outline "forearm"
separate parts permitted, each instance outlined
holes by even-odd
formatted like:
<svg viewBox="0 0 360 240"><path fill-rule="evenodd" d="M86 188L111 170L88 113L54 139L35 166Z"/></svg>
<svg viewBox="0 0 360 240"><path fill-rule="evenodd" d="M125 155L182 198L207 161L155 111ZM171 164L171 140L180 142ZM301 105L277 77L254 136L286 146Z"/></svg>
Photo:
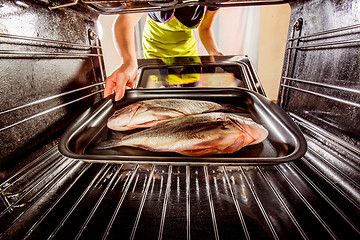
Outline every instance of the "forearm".
<svg viewBox="0 0 360 240"><path fill-rule="evenodd" d="M199 36L201 41L203 45L207 51L209 55L222 55L217 46L214 39L213 31L210 29L200 31L200 28L199 31Z"/></svg>
<svg viewBox="0 0 360 240"><path fill-rule="evenodd" d="M113 32L114 42L116 43L116 47L119 54L122 59L123 63L127 62L128 63L136 63L137 58L136 54L135 39L135 26L143 14L144 13L138 14L120 14L117 18L114 24L113 28Z"/></svg>
<svg viewBox="0 0 360 240"><path fill-rule="evenodd" d="M113 35L115 44L117 48L119 54L122 60L122 62L119 66L105 81L104 97L106 97L115 92L115 101L120 100L124 95L126 89L130 89L134 86L137 75L137 60L135 44L135 32L134 28L139 19L141 18L142 14L120 14L117 18L114 24L113 29Z"/></svg>
<svg viewBox="0 0 360 240"><path fill-rule="evenodd" d="M199 36L202 43L205 48L209 54L210 55L222 55L222 54L219 50L215 41L214 35L211 27L212 27L213 22L217 13L217 11L207 11L205 15L203 20L198 29Z"/></svg>

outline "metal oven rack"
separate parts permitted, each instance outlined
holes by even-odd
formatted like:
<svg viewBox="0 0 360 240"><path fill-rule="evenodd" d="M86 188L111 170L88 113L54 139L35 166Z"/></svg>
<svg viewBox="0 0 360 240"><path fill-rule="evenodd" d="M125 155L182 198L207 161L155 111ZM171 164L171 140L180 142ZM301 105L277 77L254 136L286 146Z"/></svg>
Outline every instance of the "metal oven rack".
<svg viewBox="0 0 360 240"><path fill-rule="evenodd" d="M15 41L25 41L33 47L44 48L44 43L46 50L41 49L34 51L14 49L1 49L0 54L1 58L76 58L85 58L94 57L98 59L99 63L103 64L103 56L101 52L101 46L88 45L47 39L0 33L0 39L12 39L13 41L11 45L13 46ZM101 71L102 80L101 82L92 84L55 95L43 98L7 109L0 111L0 116L9 115L14 112L23 109L44 103L46 102L89 89L96 88L104 84L105 75ZM71 104L75 103L84 99L103 92L103 90L96 90L91 93L61 104L55 106L51 108L44 109L36 114L23 118L0 127L0 132L4 131L28 121L47 114L60 108L63 108ZM73 51L64 51L59 46L65 47ZM95 49L97 53L92 53L90 49Z"/></svg>
<svg viewBox="0 0 360 240"><path fill-rule="evenodd" d="M51 238L84 239L111 239L120 236L131 239L191 239L225 239L242 238L246 239L273 238L294 238L311 239L316 238L355 239L360 232L358 226L359 195L357 193L358 181L346 174L342 168L333 164L337 159L335 154L325 159L316 149L318 144L309 137L310 146L309 153L301 160L291 163L265 167L217 167L159 166L92 164L66 158L60 155L55 146L26 166L1 185L1 196L3 203L0 215L1 225L1 239L20 237L27 239ZM345 180L333 182L333 176ZM358 156L353 154L353 165ZM351 156L347 158L351 164Z"/></svg>
<svg viewBox="0 0 360 240"><path fill-rule="evenodd" d="M307 105L298 112L294 106L288 105L293 103L296 97L310 97L312 101L327 107L338 107L345 111L343 117L350 117L349 121L351 125L356 125L356 120L359 115L360 101L360 91L358 87L358 79L352 75L352 63L355 67L358 63L357 59L352 60L349 52L350 63L343 64L350 69L341 69L342 65L341 63L334 67L347 75L339 75L345 79L332 79L323 72L325 81L315 74L308 76L308 78L295 76L293 75L307 76L300 72L297 65L301 65L300 61L305 61L306 53L324 50L331 50L336 51L343 49L352 49L356 51L351 54L357 55L356 52L360 45L360 24L356 24L301 36L303 19L299 18L295 23L292 29L288 43L286 63L284 66L284 75L280 84L279 97L279 105L286 110L301 127L316 138L320 137L334 146L341 146L344 155L354 156L356 160L359 153L360 155L359 143L355 136L353 139L344 136L343 128L336 132L337 127L329 123L324 125L325 129L319 128L318 116L314 113L310 112ZM323 115L327 111L331 114L331 110L323 109ZM298 37L294 36L298 31ZM323 105L320 101L326 101ZM308 151L314 151L310 147ZM355 161L356 166L359 161ZM327 59L323 62L327 63ZM311 120L314 120L314 124Z"/></svg>
<svg viewBox="0 0 360 240"><path fill-rule="evenodd" d="M1 76L3 86L2 93L4 100L1 104L0 119L1 148L2 154L0 158L2 162L11 157L11 152L21 152L41 142L33 136L41 134L40 130L48 124L54 129L48 132L48 136L66 127L66 123L55 123L61 121L68 113L72 112L68 119L74 119L83 111L76 105L91 106L96 98L101 98L105 76L102 51L99 40L93 31L89 30L87 34L90 43L80 43L54 39L5 33L0 33L0 58L2 63ZM83 65L89 64L92 69L84 69L87 80L81 75L79 80L72 73L69 69L69 76L74 76L71 83L67 83L66 74L63 77L50 73L58 68L68 68L70 64ZM19 150L13 149L18 144L13 144L16 138L22 138L22 141L31 143ZM27 131L27 134L16 134L17 131ZM25 78L30 79L25 83L20 81ZM30 68L37 73L29 74ZM5 176L11 172L7 171ZM44 140L49 141L50 137ZM51 87L54 82L57 83Z"/></svg>
<svg viewBox="0 0 360 240"><path fill-rule="evenodd" d="M303 36L301 36L301 30L303 22L303 19L299 18L293 26L290 39L288 39L289 45L287 49L288 53L284 76L282 77L283 81L280 86L280 90L281 94L279 103L281 107L286 108L287 97L289 89L305 93L314 95L354 107L360 108L360 103L356 101L352 101L310 90L303 87L293 86L292 82L324 88L331 89L335 91L341 91L350 94L360 94L360 90L352 88L339 86L332 84L321 83L314 81L304 79L300 79L292 77L296 60L297 51L314 51L323 49L351 47L355 48L360 45L360 40L358 32L360 29L360 24L353 25L329 30ZM340 36L345 36L351 36L350 40L348 38L341 40L333 41L330 40ZM310 43L317 38L321 38L330 39L329 41ZM295 37L296 32L298 32L299 37ZM330 34L336 34L335 36Z"/></svg>

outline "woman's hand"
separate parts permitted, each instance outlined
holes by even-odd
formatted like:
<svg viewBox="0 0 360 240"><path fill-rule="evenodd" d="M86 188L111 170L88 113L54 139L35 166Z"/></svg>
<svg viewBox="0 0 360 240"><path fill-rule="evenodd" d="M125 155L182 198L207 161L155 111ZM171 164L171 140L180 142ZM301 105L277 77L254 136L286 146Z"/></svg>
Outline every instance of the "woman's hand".
<svg viewBox="0 0 360 240"><path fill-rule="evenodd" d="M105 80L105 84L104 97L106 97L112 94L113 93L115 93L115 101L117 101L121 99L124 95L125 94L125 90L133 88L134 85L137 77L137 73L138 67L137 63L123 63Z"/></svg>
<svg viewBox="0 0 360 240"><path fill-rule="evenodd" d="M135 28L134 28L136 24L144 13L135 13L131 14L122 14L118 15L114 23L113 30L113 34L117 49L122 60L122 64L105 80L104 98L115 92L115 101L120 100L124 96L126 88L127 89L133 88L137 75L138 68L137 61L137 57L135 47Z"/></svg>

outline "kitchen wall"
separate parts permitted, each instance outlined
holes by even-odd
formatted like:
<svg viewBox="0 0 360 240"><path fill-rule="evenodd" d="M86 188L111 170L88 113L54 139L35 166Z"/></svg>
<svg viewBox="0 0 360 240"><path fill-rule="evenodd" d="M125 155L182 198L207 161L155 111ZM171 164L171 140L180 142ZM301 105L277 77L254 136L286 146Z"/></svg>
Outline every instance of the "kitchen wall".
<svg viewBox="0 0 360 240"><path fill-rule="evenodd" d="M287 3L283 5L261 7L260 12L260 32L259 41L258 70L257 68L258 75L262 83L268 98L276 101L277 98L282 71L282 69L285 51L291 11L290 7Z"/></svg>
<svg viewBox="0 0 360 240"><path fill-rule="evenodd" d="M260 25L260 7L228 7L226 8L220 8L212 27L216 43L224 55L247 55L251 60L254 66L257 67L258 59L258 53ZM198 50L200 55L208 55L204 47L203 47L199 38L197 39L198 45ZM194 30L196 38L197 36L197 30Z"/></svg>
<svg viewBox="0 0 360 240"><path fill-rule="evenodd" d="M248 55L256 69L261 80L268 98L276 100L280 81L284 56L290 17L290 8L288 4L283 5L252 7L221 8L214 23L213 28L215 35L215 39L221 51L227 55ZM100 16L99 20L99 24L102 34L101 38L103 49L106 71L109 76L115 70L121 61L116 51L112 37L112 26L115 16ZM141 37L138 37L137 45L137 51L139 59L143 57L141 47ZM138 36L141 35L145 17L140 22L136 29ZM199 55L207 55L206 50L198 43ZM195 29L195 34L197 38L197 32Z"/></svg>

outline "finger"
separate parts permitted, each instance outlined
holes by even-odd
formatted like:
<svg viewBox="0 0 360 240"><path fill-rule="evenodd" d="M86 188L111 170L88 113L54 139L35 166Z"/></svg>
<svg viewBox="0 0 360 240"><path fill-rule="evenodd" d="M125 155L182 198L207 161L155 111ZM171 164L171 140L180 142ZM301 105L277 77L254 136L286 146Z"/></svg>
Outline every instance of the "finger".
<svg viewBox="0 0 360 240"><path fill-rule="evenodd" d="M105 80L105 84L104 95L105 98L110 95L114 92L114 89L116 85L116 79L114 75L113 74L111 75Z"/></svg>
<svg viewBox="0 0 360 240"><path fill-rule="evenodd" d="M125 94L125 90L129 90L134 88L135 83L135 79L131 78L131 76L128 76L128 81L126 81L125 86L121 88L122 92L116 93L115 96L115 101L117 101L121 99ZM118 84L117 87L119 86Z"/></svg>
<svg viewBox="0 0 360 240"><path fill-rule="evenodd" d="M137 77L138 73L136 71L134 75L133 73L130 77L129 75L129 80L127 85L131 88L135 88L134 87L137 81Z"/></svg>
<svg viewBox="0 0 360 240"><path fill-rule="evenodd" d="M122 89L115 91L115 101L118 101L122 99L125 93L125 89L123 87Z"/></svg>
<svg viewBox="0 0 360 240"><path fill-rule="evenodd" d="M131 89L134 88L136 82L136 78L133 78L129 76L129 79L126 85L127 89Z"/></svg>
<svg viewBox="0 0 360 240"><path fill-rule="evenodd" d="M115 88L115 101L118 101L124 96L125 92L125 86L127 85L129 78L129 77L123 74L118 74Z"/></svg>

